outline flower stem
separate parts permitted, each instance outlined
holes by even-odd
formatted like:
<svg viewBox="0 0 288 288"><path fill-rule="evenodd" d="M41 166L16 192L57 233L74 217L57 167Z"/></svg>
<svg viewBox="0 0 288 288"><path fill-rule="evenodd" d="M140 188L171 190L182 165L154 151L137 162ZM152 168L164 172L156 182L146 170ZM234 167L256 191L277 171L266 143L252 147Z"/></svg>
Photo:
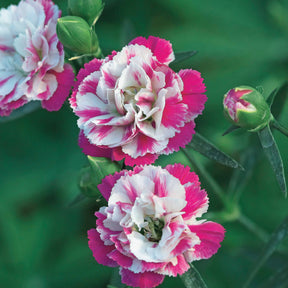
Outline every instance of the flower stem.
<svg viewBox="0 0 288 288"><path fill-rule="evenodd" d="M271 122L272 127L273 127L279 131L283 134L288 137L288 129L281 125L277 120L273 119Z"/></svg>
<svg viewBox="0 0 288 288"><path fill-rule="evenodd" d="M257 236L258 238L264 242L267 242L269 238L269 236L266 232L250 219L246 216L242 214L240 214L238 218L238 221L246 228L251 232Z"/></svg>

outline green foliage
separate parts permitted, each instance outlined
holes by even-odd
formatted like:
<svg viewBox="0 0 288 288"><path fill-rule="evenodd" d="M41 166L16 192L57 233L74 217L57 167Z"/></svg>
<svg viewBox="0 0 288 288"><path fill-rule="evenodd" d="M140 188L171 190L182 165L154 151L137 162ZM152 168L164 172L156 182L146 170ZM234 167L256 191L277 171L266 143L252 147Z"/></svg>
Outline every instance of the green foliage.
<svg viewBox="0 0 288 288"><path fill-rule="evenodd" d="M240 129L224 137L220 137L228 125L222 114L223 106L222 100L224 92L244 82L253 87L263 86L264 95L268 95L286 80L288 72L287 32L288 6L287 1L269 0L204 1L170 0L121 0L106 0L105 8L96 26L101 48L105 55L122 48L124 23L128 23L129 36L125 40L125 45L135 36L155 35L171 41L174 51L198 50L198 54L180 63L176 67L200 70L207 89L208 100L202 115L196 119L196 130L207 137L215 146L240 162L246 170L228 168L192 152L191 156L218 183L224 195L236 197L243 212L269 236L287 214L288 202L278 193L272 193L278 185L259 143ZM76 119L67 106L56 113L49 113L41 109L17 119L0 125L1 142L0 147L0 214L0 271L1 287L59 287L79 288L94 287L105 288L110 281L111 269L96 263L87 245L86 231L95 225L94 213L97 207L96 201L84 201L71 207L66 207L79 193L77 185L79 170L87 161L77 144L78 131ZM225 222L226 237L218 253L210 259L197 262L197 267L208 286L212 288L240 287L247 278L263 248L263 241L252 232L243 226L240 221ZM258 288L285 287L287 254L275 251L261 267L253 281ZM288 127L287 84L276 97L272 106L272 114L283 126ZM200 181L209 194L211 212L215 213L222 209L221 203L209 184L209 180L200 175ZM163 165L178 162L189 165L187 158L182 150L166 157L160 157L156 164ZM287 171L288 156L287 139L275 131L274 136L282 156L284 167ZM167 276L161 288L181 287L181 279ZM62 17L68 14L67 0L54 0L62 10ZM1 8L19 2L15 0L1 0ZM282 245L287 249L287 243L283 240Z"/></svg>
<svg viewBox="0 0 288 288"><path fill-rule="evenodd" d="M79 188L84 195L88 197L95 198L103 205L105 205L105 200L100 192L97 187L102 181L104 177L108 175L113 174L117 171L120 171L120 165L116 162L114 162L107 158L101 157L94 157L88 156L89 166L82 169L81 172L79 184Z"/></svg>
<svg viewBox="0 0 288 288"><path fill-rule="evenodd" d="M243 170L243 167L235 160L222 151L214 145L208 140L204 137L198 133L196 131L196 133L193 137L191 143L190 141L189 146L198 152L210 159L216 161L221 164L232 168L239 168Z"/></svg>
<svg viewBox="0 0 288 288"><path fill-rule="evenodd" d="M255 267L247 279L247 280L244 285L243 288L245 288L249 287L256 274L264 264L267 260L277 248L282 241L287 237L288 233L288 217L286 217L279 226L272 234L271 237L268 242L265 246L257 262L256 263ZM274 287L276 286L272 286L270 287Z"/></svg>
<svg viewBox="0 0 288 288"><path fill-rule="evenodd" d="M279 185L285 197L287 196L287 190L285 177L284 170L283 162L277 145L272 134L269 126L266 126L266 127L259 131L258 133L261 144L266 155L271 165L274 172Z"/></svg>
<svg viewBox="0 0 288 288"><path fill-rule="evenodd" d="M99 18L104 9L104 5L101 0L68 0L68 11L71 16L78 16L84 19L90 26L95 25L95 24Z"/></svg>

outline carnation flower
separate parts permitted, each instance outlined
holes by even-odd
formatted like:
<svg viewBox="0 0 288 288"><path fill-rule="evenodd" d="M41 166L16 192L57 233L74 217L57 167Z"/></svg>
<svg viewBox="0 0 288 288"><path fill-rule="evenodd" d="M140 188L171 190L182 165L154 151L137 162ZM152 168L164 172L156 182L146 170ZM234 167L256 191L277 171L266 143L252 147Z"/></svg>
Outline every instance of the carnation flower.
<svg viewBox="0 0 288 288"><path fill-rule="evenodd" d="M125 163L132 166L136 164L140 165L153 163L160 154L168 154L178 150L191 141L195 126L194 119L202 112L206 100L205 89L200 73L194 70L188 69L176 73L167 65L175 59L170 41L151 36L147 39L140 37L136 38L119 52L115 52L103 60L94 59L81 70L77 76L78 80L70 100L71 105L75 113L79 116L78 125L80 129L79 143L84 153L93 156L108 157L118 161L125 158Z"/></svg>
<svg viewBox="0 0 288 288"><path fill-rule="evenodd" d="M108 202L108 207L102 207L97 213L96 229L88 230L89 246L97 263L112 267L120 266L121 281L129 286L144 288L155 287L163 282L165 275L174 276L181 275L189 269L189 263L196 260L209 258L216 253L224 236L224 229L220 224L196 219L208 210L208 198L205 190L201 189L198 177L195 173L189 171L189 167L185 167L180 164L169 165L164 169L160 167L150 166L136 166L133 171L123 170L113 175L106 176L98 187L103 196Z"/></svg>
<svg viewBox="0 0 288 288"><path fill-rule="evenodd" d="M0 116L8 116L12 111L30 101L37 100L41 101L42 107L50 111L59 110L69 94L69 91L73 83L74 75L71 66L64 64L64 53L62 44L59 41L56 34L56 25L60 12L57 6L51 0L22 0L18 6L11 5L6 9L2 8L0 11Z"/></svg>

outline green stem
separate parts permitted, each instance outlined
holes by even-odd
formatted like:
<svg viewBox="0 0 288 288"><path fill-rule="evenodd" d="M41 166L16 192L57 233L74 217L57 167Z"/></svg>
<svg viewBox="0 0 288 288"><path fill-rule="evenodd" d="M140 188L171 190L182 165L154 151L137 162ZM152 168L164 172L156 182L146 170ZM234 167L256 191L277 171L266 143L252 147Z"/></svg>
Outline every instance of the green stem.
<svg viewBox="0 0 288 288"><path fill-rule="evenodd" d="M272 127L273 127L279 131L283 134L288 137L288 129L281 125L277 120L273 119L271 122Z"/></svg>
<svg viewBox="0 0 288 288"><path fill-rule="evenodd" d="M242 214L240 214L238 220L241 224L251 232L257 236L258 238L264 242L267 242L269 238L269 236L266 232L250 219L246 216Z"/></svg>

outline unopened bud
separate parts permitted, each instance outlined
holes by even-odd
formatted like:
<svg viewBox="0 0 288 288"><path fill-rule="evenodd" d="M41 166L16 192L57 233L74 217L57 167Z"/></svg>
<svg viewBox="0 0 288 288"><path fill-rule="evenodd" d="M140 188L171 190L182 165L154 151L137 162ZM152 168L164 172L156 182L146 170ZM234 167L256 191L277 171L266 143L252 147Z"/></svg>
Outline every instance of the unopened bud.
<svg viewBox="0 0 288 288"><path fill-rule="evenodd" d="M272 115L270 109L263 96L260 92L253 88L248 86L240 86L230 90L225 94L223 103L224 105L224 110L225 114L230 121L235 125L242 127L250 131L257 131L268 125L268 124L272 119Z"/></svg>
<svg viewBox="0 0 288 288"><path fill-rule="evenodd" d="M69 49L74 52L82 54L91 54L95 53L98 49L99 45L96 33L93 31L85 20L79 17L75 16L64 16L66 17L59 18L57 24L57 34L60 41L64 46L64 47Z"/></svg>

